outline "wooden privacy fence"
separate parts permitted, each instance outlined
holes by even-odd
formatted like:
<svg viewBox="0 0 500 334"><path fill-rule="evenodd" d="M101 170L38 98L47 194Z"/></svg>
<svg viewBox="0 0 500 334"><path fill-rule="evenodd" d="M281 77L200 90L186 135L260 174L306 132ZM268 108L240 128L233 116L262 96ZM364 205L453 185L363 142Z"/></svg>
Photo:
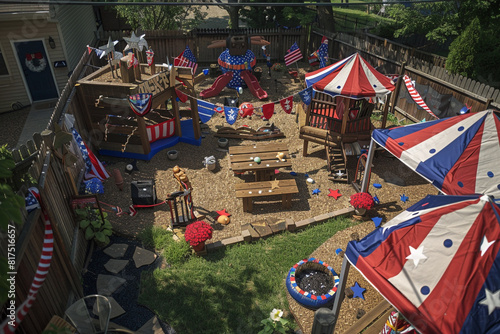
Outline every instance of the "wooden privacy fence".
<svg viewBox="0 0 500 334"><path fill-rule="evenodd" d="M44 138L38 133L34 133L33 139L12 152L16 165L13 179L1 181L12 185L22 197L26 194L29 175L37 184L43 206L49 216L53 231L54 241L54 249L50 269L43 285L38 291L36 300L15 333L41 333L53 315L64 315L65 308L76 299L84 296L81 280L81 272L85 265L88 247L88 242L75 219L69 202L78 192L76 180L80 180L86 164L79 154L75 165L65 166L60 158L56 157L48 144L52 141ZM16 307L26 300L40 259L44 235L44 221L39 208L28 213L23 209L23 225L16 225L16 297L15 295ZM82 75L88 72L91 67L86 66L91 58L84 54L74 71L57 104L47 128L52 128L61 118L62 113L73 107L75 103L72 99L74 82ZM0 308L0 323L6 318L6 304ZM0 244L7 245L5 237L0 234ZM6 256L3 246L0 256Z"/></svg>
<svg viewBox="0 0 500 334"><path fill-rule="evenodd" d="M145 39L152 48L155 53L155 63L159 64L163 63L167 63L167 56L170 63L172 63L174 58L178 56L185 48L188 45L196 57L199 63L204 64L216 63L218 58L223 49L221 48L208 49L207 46L211 44L213 40L225 40L232 34L248 34L252 36L262 36L272 44L266 47L267 53L271 55L273 62L284 62L283 57L287 51L296 41L305 56L307 51L307 29L303 28L299 29L284 29L280 27L271 29L240 29L236 30L226 29L196 29L187 33L182 31L145 31ZM106 42L109 36L114 40L120 41L116 46L116 51L122 51L126 44L122 37L129 37L124 32L118 31L105 31L102 35L98 45L100 45ZM262 54L261 46L254 45L251 49L254 53L258 61L266 62Z"/></svg>

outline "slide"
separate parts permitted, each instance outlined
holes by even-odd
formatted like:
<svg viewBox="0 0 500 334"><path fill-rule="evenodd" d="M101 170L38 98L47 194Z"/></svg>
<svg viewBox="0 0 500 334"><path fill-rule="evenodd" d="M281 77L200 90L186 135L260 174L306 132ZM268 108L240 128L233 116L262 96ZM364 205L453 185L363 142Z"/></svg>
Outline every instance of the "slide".
<svg viewBox="0 0 500 334"><path fill-rule="evenodd" d="M268 96L267 92L262 89L256 78L251 72L251 71L246 70L241 72L241 76L254 96L261 100L267 98Z"/></svg>
<svg viewBox="0 0 500 334"><path fill-rule="evenodd" d="M233 76L233 72L229 71L222 75L221 75L216 79L211 87L202 91L199 95L203 98L207 98L215 96L217 96L222 90L231 80Z"/></svg>

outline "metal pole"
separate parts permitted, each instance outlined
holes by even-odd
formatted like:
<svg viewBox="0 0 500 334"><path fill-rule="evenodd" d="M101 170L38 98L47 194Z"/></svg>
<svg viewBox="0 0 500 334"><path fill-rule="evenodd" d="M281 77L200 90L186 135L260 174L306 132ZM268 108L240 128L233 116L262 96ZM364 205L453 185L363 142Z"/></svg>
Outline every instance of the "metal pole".
<svg viewBox="0 0 500 334"><path fill-rule="evenodd" d="M376 145L373 139L371 139L368 153L367 158L365 169L361 186L361 192L368 192L369 182L369 177L371 170L372 163L374 155L375 147Z"/></svg>
<svg viewBox="0 0 500 334"><path fill-rule="evenodd" d="M339 315L341 304L343 300L345 293L345 287L348 275L349 270L351 265L346 256L344 255L342 266L341 268L339 284L335 296L335 298L332 310L334 314L335 319L335 323L333 325L333 329L332 333L334 332L337 319Z"/></svg>

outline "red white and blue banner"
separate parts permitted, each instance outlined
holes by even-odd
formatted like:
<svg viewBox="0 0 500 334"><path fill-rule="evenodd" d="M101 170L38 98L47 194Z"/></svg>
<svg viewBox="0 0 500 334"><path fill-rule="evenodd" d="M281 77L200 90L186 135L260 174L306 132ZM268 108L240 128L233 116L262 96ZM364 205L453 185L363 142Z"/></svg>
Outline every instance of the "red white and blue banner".
<svg viewBox="0 0 500 334"><path fill-rule="evenodd" d="M454 333L500 333L500 207L487 195L456 196L430 195L409 208L359 241L350 241L346 249L345 256L382 295L421 333L431 334Z"/></svg>
<svg viewBox="0 0 500 334"><path fill-rule="evenodd" d="M415 88L413 83L411 79L406 75L404 75L404 81L408 91L413 100L422 108L435 118L439 118L433 113L424 101L421 96Z"/></svg>
<svg viewBox="0 0 500 334"><path fill-rule="evenodd" d="M395 87L392 81L387 77L376 70L357 53L356 53L338 62L321 69L306 74L305 79L308 87L312 86L314 90L319 91L334 96L338 95L355 99L375 97L382 97L393 91Z"/></svg>
<svg viewBox="0 0 500 334"><path fill-rule="evenodd" d="M208 122L212 117L215 112L216 108L216 105L202 100L197 100L198 106L198 112L201 122L204 123Z"/></svg>
<svg viewBox="0 0 500 334"><path fill-rule="evenodd" d="M224 106L224 111L226 120L228 124L233 125L236 121L238 114L239 110L240 109L236 107L232 107Z"/></svg>
<svg viewBox="0 0 500 334"><path fill-rule="evenodd" d="M73 127L72 133L79 148L86 165L86 171L84 177L85 180L96 178L103 180L109 178L109 175L105 168L100 161L87 146L77 131Z"/></svg>
<svg viewBox="0 0 500 334"><path fill-rule="evenodd" d="M196 57L194 55L190 49L187 45L186 48L178 57L174 58L174 66L179 67L187 67L192 68L194 74L195 73L196 73L197 66L198 66Z"/></svg>
<svg viewBox="0 0 500 334"><path fill-rule="evenodd" d="M128 98L130 106L133 112L137 115L142 117L146 115L151 110L152 104L152 99L153 95L150 93L139 93L141 94L132 95Z"/></svg>
<svg viewBox="0 0 500 334"><path fill-rule="evenodd" d="M285 62L285 66L288 66L294 63L303 58L301 51L296 42L290 47L290 48L287 52L284 57Z"/></svg>
<svg viewBox="0 0 500 334"><path fill-rule="evenodd" d="M373 131L372 138L376 143L383 147L409 167L417 172L445 194L450 195L485 194L500 198L500 113L491 110L481 112L471 113L447 118L388 129L377 129Z"/></svg>

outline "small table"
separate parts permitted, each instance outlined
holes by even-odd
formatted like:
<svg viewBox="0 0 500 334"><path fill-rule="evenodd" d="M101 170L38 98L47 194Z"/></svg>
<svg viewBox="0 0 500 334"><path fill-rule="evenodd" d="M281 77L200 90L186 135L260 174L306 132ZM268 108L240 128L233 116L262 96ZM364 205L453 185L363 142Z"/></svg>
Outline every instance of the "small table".
<svg viewBox="0 0 500 334"><path fill-rule="evenodd" d="M238 173L249 171L255 172L255 181L269 181L273 179L275 168L292 167L289 151L285 143L274 143L272 144L256 144L245 146L233 146L229 148L229 153L230 169ZM284 153L284 158L281 160L276 157L279 152ZM257 157L261 158L261 163L255 163L253 159Z"/></svg>

